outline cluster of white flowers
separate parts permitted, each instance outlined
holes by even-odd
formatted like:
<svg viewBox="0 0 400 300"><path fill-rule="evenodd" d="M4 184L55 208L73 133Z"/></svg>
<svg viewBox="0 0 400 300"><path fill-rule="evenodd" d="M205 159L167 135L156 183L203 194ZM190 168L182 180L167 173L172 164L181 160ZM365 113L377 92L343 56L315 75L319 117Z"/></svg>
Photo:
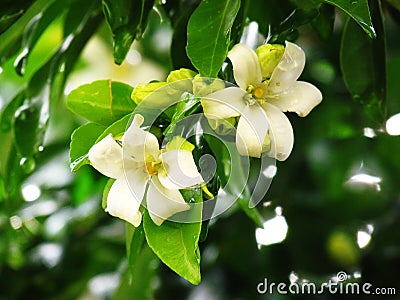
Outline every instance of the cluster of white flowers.
<svg viewBox="0 0 400 300"><path fill-rule="evenodd" d="M205 116L211 121L222 120L239 117L236 134L236 143L239 154L247 156L260 157L264 154L282 161L286 160L292 151L294 140L292 127L284 112L295 112L300 116L306 116L322 99L322 94L316 87L309 83L297 80L303 71L305 63L305 55L301 47L286 41L286 47L276 45L263 45L255 51L242 44L235 45L228 55L233 67L233 74L238 87L226 87L201 97L201 102ZM179 190L195 186L204 183L194 161L191 151L183 149L160 150L157 138L151 133L140 128L144 120L141 115L136 114L131 125L125 133L121 143L109 135L92 147L89 152L89 159L93 167L103 174L115 180L108 194L106 211L113 215L129 222L135 226L140 224L142 216L140 209L142 203L146 198L146 206L153 221L158 225L176 213L187 210L191 207L185 202Z"/></svg>

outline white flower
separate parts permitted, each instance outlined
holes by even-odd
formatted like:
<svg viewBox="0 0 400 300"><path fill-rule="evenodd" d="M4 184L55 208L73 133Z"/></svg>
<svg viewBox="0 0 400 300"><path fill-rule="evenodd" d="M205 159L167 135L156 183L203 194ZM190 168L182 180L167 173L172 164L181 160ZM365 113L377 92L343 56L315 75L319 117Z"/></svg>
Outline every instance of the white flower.
<svg viewBox="0 0 400 300"><path fill-rule="evenodd" d="M140 128L144 120L138 113L134 118L132 123L124 135L122 141L122 147L110 134L89 149L88 157L93 167L106 176L116 179L108 194L106 211L112 215L127 221L137 227L141 221L140 205L146 193L147 208L151 217L155 224L159 225L166 219L178 212L187 210L191 207L185 202L179 190L203 183L203 179L198 171L190 151L184 150L160 150L157 138L152 134Z"/></svg>
<svg viewBox="0 0 400 300"><path fill-rule="evenodd" d="M250 48L242 44L235 45L229 53L228 57L232 63L235 80L239 87L229 87L210 94L202 98L201 102L206 117L210 119L225 119L240 116L236 134L236 144L240 154L259 158L265 152L270 156L282 161L286 159L291 152L294 142L292 126L283 112L295 112L300 116L305 117L322 99L322 94L316 87L309 83L297 80L304 69L305 61L305 55L302 49L295 44L286 41L286 46L282 57L272 73L271 77L263 81L260 61L255 52Z"/></svg>

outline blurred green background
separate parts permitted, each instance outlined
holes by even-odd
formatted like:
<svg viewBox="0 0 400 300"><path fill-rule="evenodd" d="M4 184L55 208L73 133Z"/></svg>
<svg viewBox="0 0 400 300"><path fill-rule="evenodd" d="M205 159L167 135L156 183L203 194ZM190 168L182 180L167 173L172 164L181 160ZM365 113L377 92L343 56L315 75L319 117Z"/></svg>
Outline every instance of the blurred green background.
<svg viewBox="0 0 400 300"><path fill-rule="evenodd" d="M106 214L101 208L101 195L106 179L86 165L77 173L70 173L68 152L71 132L84 121L65 109L64 97L50 103L49 125L38 153L31 157L17 154L10 128L13 99L62 44L68 13L53 19L32 50L23 77L17 74L13 64L19 52L2 59L0 79L1 140L0 224L0 299L249 299L336 299L339 295L258 295L257 284L267 278L269 282L324 282L344 270L352 280L371 283L375 287L396 287L400 293L400 121L394 122L386 132L385 124L370 119L360 103L353 100L345 86L339 61L342 33L346 15L332 8L331 15L335 20L332 35L322 37L311 23L300 22L292 33L297 33L297 42L306 52L307 62L302 78L319 87L323 94L323 102L305 119L289 114L295 132L295 147L288 160L277 164L276 175L260 209L266 220L280 221L267 223L269 232L259 231L256 240L256 226L243 212L235 208L211 222L207 239L200 244L202 256L202 284L194 287L161 264L151 251L145 252L135 269L137 281L131 283L125 255L125 226L123 222ZM83 49L66 82L63 93L67 94L77 86L94 80L111 78L131 85L152 80L163 80L168 72L179 65L176 61L177 51L171 54L170 49L180 43L169 20L163 12L152 11L149 16L149 24L142 39L135 41L123 64L118 66L113 63L111 32L102 19L96 20L92 35L82 45ZM387 50L387 118L400 113L400 76L399 11L386 4L384 10ZM260 33L267 34L268 24L282 21L294 8L295 4L266 3L254 1L249 4L249 20L258 21ZM274 234L279 243L269 240Z"/></svg>

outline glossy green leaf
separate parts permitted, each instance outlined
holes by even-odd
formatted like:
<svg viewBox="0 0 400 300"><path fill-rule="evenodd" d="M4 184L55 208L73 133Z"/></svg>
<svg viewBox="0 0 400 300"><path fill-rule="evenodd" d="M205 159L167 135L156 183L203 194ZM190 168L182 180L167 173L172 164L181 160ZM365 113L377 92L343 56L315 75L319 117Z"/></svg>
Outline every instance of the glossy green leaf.
<svg viewBox="0 0 400 300"><path fill-rule="evenodd" d="M368 4L368 0L322 0L325 2L333 5L341 9L345 12L359 24L363 29L371 38L375 38L377 36L376 27L375 29L371 19L369 6Z"/></svg>
<svg viewBox="0 0 400 300"><path fill-rule="evenodd" d="M172 117L170 125L165 129L164 134L165 135L167 135L170 130L173 130L174 126L180 121L188 115L190 115L200 105L200 98L188 93L184 93L182 96L182 100L179 101L176 105L175 112Z"/></svg>
<svg viewBox="0 0 400 300"><path fill-rule="evenodd" d="M5 3L4 6L0 5L0 34L4 32L6 30L22 16L33 2L33 0L29 0L27 1L10 1Z"/></svg>
<svg viewBox="0 0 400 300"><path fill-rule="evenodd" d="M122 299L157 299L154 295L157 291L154 287L155 283L159 279L158 268L160 264L160 261L150 248L145 244L142 249L137 258L133 270L128 267L124 275L123 275L121 284L116 290L111 299L117 300Z"/></svg>
<svg viewBox="0 0 400 300"><path fill-rule="evenodd" d="M25 72L25 68L30 54L40 37L47 28L51 22L59 16L63 11L66 8L70 5L71 0L67 1L49 3L51 4L43 10L42 13L34 17L25 28L22 38L22 51L15 61L14 64L16 71L19 75L23 75Z"/></svg>
<svg viewBox="0 0 400 300"><path fill-rule="evenodd" d="M140 38L142 35L146 27L148 15L154 4L154 0L103 0L102 3L105 17L112 31L114 40L114 58L117 65L121 64L125 58L135 38Z"/></svg>
<svg viewBox="0 0 400 300"><path fill-rule="evenodd" d="M376 3L371 9L377 35L377 39L370 39L362 32L355 22L350 19L346 22L343 32L340 54L340 62L344 80L348 90L355 100L361 104L370 120L380 123L385 120L386 108L386 61L385 36L380 6Z"/></svg>
<svg viewBox="0 0 400 300"><path fill-rule="evenodd" d="M20 40L21 42L23 32L30 21L34 18L40 15L40 14L45 7L51 4L55 0L37 0L29 7L25 13L2 34L0 36L0 62L1 62L15 54L20 48Z"/></svg>
<svg viewBox="0 0 400 300"><path fill-rule="evenodd" d="M242 0L239 9L232 26L231 31L230 43L229 48L231 48L236 44L240 42L243 32L244 28L247 24L247 22L246 22L249 4L249 0Z"/></svg>
<svg viewBox="0 0 400 300"><path fill-rule="evenodd" d="M40 94L35 97L27 99L21 107L19 107L15 114L14 131L15 140L18 151L22 156L29 157L33 156L37 152L43 141L45 129L48 119L49 99L46 97L48 92L49 87L44 87L45 90Z"/></svg>
<svg viewBox="0 0 400 300"><path fill-rule="evenodd" d="M171 45L170 50L171 54L171 58L172 64L174 69L185 68L192 69L194 70L195 68L192 63L188 57L186 50L187 40L187 26L190 18L193 12L197 7L201 1L193 1L190 5L186 5L183 9L179 10L179 16L172 20L173 22L173 33Z"/></svg>
<svg viewBox="0 0 400 300"><path fill-rule="evenodd" d="M112 186L115 181L115 179L111 178L109 178L104 188L102 196L102 208L105 210L107 206L107 200L109 192ZM128 222L125 224L129 224Z"/></svg>
<svg viewBox="0 0 400 300"><path fill-rule="evenodd" d="M122 83L109 80L100 80L89 84L83 85L72 91L67 98L67 106L71 111L84 117L90 121L107 126L113 123L133 111L136 105L131 98L132 87Z"/></svg>
<svg viewBox="0 0 400 300"><path fill-rule="evenodd" d="M230 41L230 34L232 26L240 6L240 1L236 0L225 0L217 1L205 0L199 5L190 18L187 30L187 36L188 40L186 49L188 56L193 64L202 76L215 78L222 66L227 54Z"/></svg>
<svg viewBox="0 0 400 300"><path fill-rule="evenodd" d="M126 247L128 263L128 267L130 268L131 272L134 270L135 264L140 253L142 249L144 241L145 241L145 236L143 228L143 221L137 228L130 224L131 223L126 222Z"/></svg>
<svg viewBox="0 0 400 300"><path fill-rule="evenodd" d="M327 4L322 4L319 8L319 15L314 19L313 19L311 23L313 27L324 40L328 41L332 34L334 26L335 16L335 7Z"/></svg>
<svg viewBox="0 0 400 300"><path fill-rule="evenodd" d="M213 152L217 162L217 171L221 181L221 188L223 188L225 192L237 199L238 204L250 219L252 219L257 226L263 227L263 219L255 206L254 208L247 180L248 178L244 171L249 171L242 168L241 157L237 151L235 142L227 142L223 143L213 137L205 136L208 143Z"/></svg>
<svg viewBox="0 0 400 300"><path fill-rule="evenodd" d="M399 11L400 11L400 0L387 0L388 4L389 3L395 8Z"/></svg>
<svg viewBox="0 0 400 300"><path fill-rule="evenodd" d="M81 167L85 165L90 164L90 162L87 156L88 155L85 155L78 158L72 162L70 164L70 168L72 172L74 172L78 171Z"/></svg>
<svg viewBox="0 0 400 300"><path fill-rule="evenodd" d="M24 99L24 95L23 91L15 96L4 108L3 106L0 116L0 140L2 141L0 149L0 155L1 159L0 168L0 176L5 187L4 196L5 198L14 201L13 194L18 188L17 184L21 178L23 171L19 165L19 161L21 157L18 157L14 141L13 127L15 116L15 112L22 103Z"/></svg>
<svg viewBox="0 0 400 300"><path fill-rule="evenodd" d="M50 101L58 101L63 91L66 78L72 69L78 57L78 54L86 43L88 39L98 27L99 23L99 19L93 6L95 1L87 1L85 5L93 9L88 11L81 10L81 17L79 21L71 34L65 38L61 46L51 58L32 76L24 93L25 100L22 106L16 112L14 126L15 141L19 153L28 158L35 155L42 144L49 117Z"/></svg>
<svg viewBox="0 0 400 300"><path fill-rule="evenodd" d="M319 13L317 8L311 8L309 9L295 9L291 12L289 16L279 23L279 25L274 28L274 32L270 38L269 43L279 43L283 44L287 40L293 40L297 39L298 35L298 28L303 25L307 24L313 21L317 17Z"/></svg>
<svg viewBox="0 0 400 300"><path fill-rule="evenodd" d="M79 138L77 142L85 138L84 134L87 131L93 131L88 134L90 138L90 141L82 141L85 145L82 147L78 146L74 153L76 157L73 161L71 156L71 162L70 166L72 171L75 172L85 165L90 163L87 157L87 153L90 147L94 144L98 142L109 134L113 134L113 137L121 136L125 132L131 118L131 114L128 114L119 120L115 122L108 127L106 127L103 125L95 123L91 123L85 124L94 124L89 126L89 128L83 128L82 134L81 136L81 132L78 132ZM76 146L71 144L71 149ZM103 192L103 201L105 195ZM76 129L78 130L85 125ZM72 134L76 134L76 131ZM94 126L96 124L97 128ZM87 151L85 152L86 147ZM81 156L77 155L81 154Z"/></svg>
<svg viewBox="0 0 400 300"><path fill-rule="evenodd" d="M103 133L97 138L96 142L98 142L109 134L112 134L113 137L117 137L125 132L131 120L132 116L132 114L128 114L105 129Z"/></svg>
<svg viewBox="0 0 400 300"><path fill-rule="evenodd" d="M94 145L98 138L104 131L106 128L105 126L95 123L88 123L81 126L74 131L71 136L70 151L70 160L71 162L77 159L82 156L86 155L91 147Z"/></svg>
<svg viewBox="0 0 400 300"><path fill-rule="evenodd" d="M159 227L152 221L147 211L144 214L143 222L147 243L154 252L161 260L164 263L179 275L193 284L197 284L201 281L200 268L200 258L198 244L201 228L201 210L193 209L194 217L200 221L197 223L180 223L168 221L164 221ZM198 202L202 201L201 191L181 191L185 199L193 199L192 201Z"/></svg>

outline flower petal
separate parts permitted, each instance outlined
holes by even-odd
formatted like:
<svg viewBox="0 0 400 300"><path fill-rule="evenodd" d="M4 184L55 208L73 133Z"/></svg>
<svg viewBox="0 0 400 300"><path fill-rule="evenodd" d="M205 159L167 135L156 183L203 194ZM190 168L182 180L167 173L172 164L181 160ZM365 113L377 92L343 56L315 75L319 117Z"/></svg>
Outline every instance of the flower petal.
<svg viewBox="0 0 400 300"><path fill-rule="evenodd" d="M205 114L207 118L220 119L224 119L239 116L243 110L245 106L245 102L243 98L246 94L245 90L235 87L228 87L213 93L201 98L201 103Z"/></svg>
<svg viewBox="0 0 400 300"><path fill-rule="evenodd" d="M239 87L246 90L249 85L253 85L261 83L262 77L261 71L261 67L257 56L254 50L247 46L243 44L237 44L228 52L228 57L232 63L233 67L233 72L235 80Z"/></svg>
<svg viewBox="0 0 400 300"><path fill-rule="evenodd" d="M178 190L171 190L167 189L159 182L158 178L154 176L151 181L148 189L146 198L147 204L147 209L151 218L156 225L161 225L163 221L176 213L188 210L191 207L184 200L182 196Z"/></svg>
<svg viewBox="0 0 400 300"><path fill-rule="evenodd" d="M130 187L127 182L123 179L117 179L113 184L108 194L106 211L111 215L117 217L130 223L136 227L140 225L141 219L141 214L139 211L140 203L134 196L131 191ZM139 183L135 186L135 190L137 189L144 192L146 185L146 181L145 183L141 182L139 185Z"/></svg>
<svg viewBox="0 0 400 300"><path fill-rule="evenodd" d="M204 182L203 178L198 171L191 152L186 150L170 150L172 151L167 151L161 154L160 158L161 158L165 172L158 172L158 178L161 183L165 188L170 189L181 189L193 186Z"/></svg>
<svg viewBox="0 0 400 300"><path fill-rule="evenodd" d="M295 44L286 41L286 46L285 51L281 60L277 66L272 73L268 88L268 93L273 95L278 94L288 89L300 76L304 68L305 64L305 53L300 47Z"/></svg>
<svg viewBox="0 0 400 300"><path fill-rule="evenodd" d="M313 85L309 83L301 81L296 81L288 90L280 94L278 98L268 99L268 102L279 108L282 111L296 112L299 116L304 117L308 115L313 108L319 104L322 100L322 95L319 89Z"/></svg>
<svg viewBox="0 0 400 300"><path fill-rule="evenodd" d="M100 141L91 147L88 153L88 157L90 161L92 166L97 170L104 175L115 179L124 177L123 166L123 161L122 149L119 145L114 139L110 133L104 138Z"/></svg>
<svg viewBox="0 0 400 300"><path fill-rule="evenodd" d="M151 133L143 130L139 127L143 124L144 119L142 115L136 114L131 125L125 133L123 137L123 150L124 158L131 158L138 162L145 162L150 155L154 159L158 158L159 146L158 141L156 137Z"/></svg>
<svg viewBox="0 0 400 300"><path fill-rule="evenodd" d="M283 112L282 112L276 107L268 103L264 103L263 108L267 115L269 126L270 126L269 135L271 142L271 146L269 151L267 152L268 156L273 157L280 161L285 161L290 154L292 150L294 142L293 130L289 120Z"/></svg>
<svg viewBox="0 0 400 300"><path fill-rule="evenodd" d="M253 105L247 105L244 110L239 120L237 128L236 139L236 144L239 154L259 158L269 144L268 135L268 127L269 129L268 120L265 112L257 103Z"/></svg>

